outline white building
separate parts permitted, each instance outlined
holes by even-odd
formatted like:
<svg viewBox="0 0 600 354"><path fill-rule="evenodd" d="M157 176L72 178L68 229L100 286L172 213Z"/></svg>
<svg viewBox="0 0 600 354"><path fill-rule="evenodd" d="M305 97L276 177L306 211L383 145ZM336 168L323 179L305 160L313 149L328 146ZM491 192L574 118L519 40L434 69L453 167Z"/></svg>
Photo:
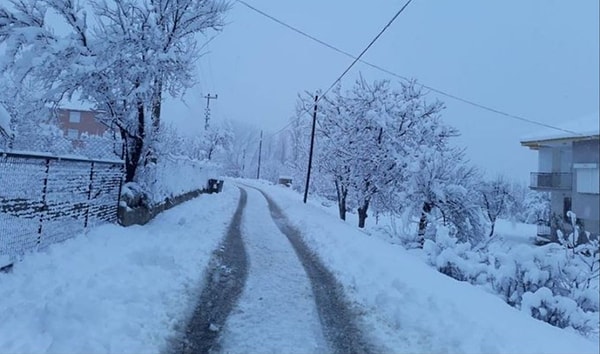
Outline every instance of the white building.
<svg viewBox="0 0 600 354"><path fill-rule="evenodd" d="M538 151L538 166L537 171L531 173L531 181L530 188L551 193L551 208L554 218L561 223L566 222L566 213L570 210L576 214L579 222L585 230L597 235L600 231L600 193L599 182L600 178L599 169L600 154L599 113L568 122L560 127L565 131L553 130L546 130L527 136L521 141L522 145ZM548 235L539 236L554 236L556 226L568 229L568 225L552 224L552 228L547 231Z"/></svg>

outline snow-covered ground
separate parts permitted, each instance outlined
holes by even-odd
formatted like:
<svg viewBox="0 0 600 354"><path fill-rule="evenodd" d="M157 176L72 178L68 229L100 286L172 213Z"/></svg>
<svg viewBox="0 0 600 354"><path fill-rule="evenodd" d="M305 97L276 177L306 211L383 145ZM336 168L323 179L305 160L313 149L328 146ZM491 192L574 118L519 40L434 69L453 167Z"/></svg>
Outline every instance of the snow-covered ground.
<svg viewBox="0 0 600 354"><path fill-rule="evenodd" d="M343 283L348 295L363 310L365 323L371 335L393 352L509 353L597 353L600 345L572 331L560 329L532 318L527 314L509 306L496 296L470 284L452 279L438 272L400 246L394 245L360 231L352 224L333 218L329 212L325 212L319 201L304 206L301 202L301 196L284 187L253 182L272 196L288 216L303 233L307 242ZM503 225L502 232L511 235L512 225Z"/></svg>
<svg viewBox="0 0 600 354"><path fill-rule="evenodd" d="M203 274L211 253L216 248L237 205L238 191L229 180L222 194L205 195L161 214L147 226L126 228L109 225L100 227L61 244L53 245L45 252L27 256L24 261L16 264L12 273L0 275L0 353L156 353L164 350L169 338L180 333L199 293ZM324 210L320 203L301 204L301 196L286 188L256 183L276 201L290 219L303 233L306 241L338 278L353 303L361 313L367 336L389 352L513 353L598 353L598 344L573 332L553 327L513 308L485 290L443 275L403 248L358 230L353 223L345 223ZM287 279L258 273L252 274L263 267L285 273L293 273L273 258L273 264L259 264L260 244L251 237L244 237L252 265L246 289L224 332L233 334L229 340L249 339L241 333L244 311L254 311L252 289L261 288L265 296L276 296L264 286L275 288ZM262 200L246 206L243 231L263 234L266 238L277 236ZM261 331L271 331L281 338L300 338L299 330L314 331L314 326L285 326L276 321L266 320L259 324ZM298 299L291 297L267 305L278 311L298 310ZM307 285L299 283L298 294ZM233 348L237 343L228 342L226 347ZM282 249L281 256L292 256Z"/></svg>
<svg viewBox="0 0 600 354"><path fill-rule="evenodd" d="M0 275L0 353L156 353L165 349L168 339L183 329L185 318L193 308L201 286L203 273L212 252L221 240L237 204L239 194L237 188L226 185L222 194L202 196L161 214L147 225L124 228L114 225L104 225L60 244L53 245L46 252L28 255L14 266L12 273Z"/></svg>

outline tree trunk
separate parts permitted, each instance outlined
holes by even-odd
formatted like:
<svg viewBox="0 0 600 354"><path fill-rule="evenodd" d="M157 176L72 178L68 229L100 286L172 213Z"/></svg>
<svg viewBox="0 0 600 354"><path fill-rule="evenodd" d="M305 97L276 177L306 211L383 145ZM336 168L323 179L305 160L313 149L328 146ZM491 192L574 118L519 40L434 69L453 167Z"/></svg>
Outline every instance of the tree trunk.
<svg viewBox="0 0 600 354"><path fill-rule="evenodd" d="M144 145L145 131L145 116L143 103L138 102L137 108L138 122L137 132L136 136L130 136L130 138L125 141L127 146L126 147L125 161L126 165L126 174L125 183L134 181L136 171L140 161L140 159Z"/></svg>
<svg viewBox="0 0 600 354"><path fill-rule="evenodd" d="M495 227L495 221L494 219L491 223L491 229L489 235L489 237L493 236Z"/></svg>
<svg viewBox="0 0 600 354"><path fill-rule="evenodd" d="M369 205L369 199L365 199L362 206L358 208L358 212L359 220L358 227L360 228L364 228L365 226L366 218L368 217L367 213Z"/></svg>
<svg viewBox="0 0 600 354"><path fill-rule="evenodd" d="M161 109L162 101L162 80L156 78L155 83L156 86L153 97L152 108L152 125L154 132L152 133L158 133L160 126Z"/></svg>
<svg viewBox="0 0 600 354"><path fill-rule="evenodd" d="M347 189L345 188L336 180L335 183L337 195L339 216L342 220L346 220L346 214L347 210L346 205L347 193Z"/></svg>
<svg viewBox="0 0 600 354"><path fill-rule="evenodd" d="M425 233L427 228L428 220L428 216L432 209L432 205L428 202L424 202L421 215L419 222L418 236L417 241L421 249L423 247L425 239Z"/></svg>

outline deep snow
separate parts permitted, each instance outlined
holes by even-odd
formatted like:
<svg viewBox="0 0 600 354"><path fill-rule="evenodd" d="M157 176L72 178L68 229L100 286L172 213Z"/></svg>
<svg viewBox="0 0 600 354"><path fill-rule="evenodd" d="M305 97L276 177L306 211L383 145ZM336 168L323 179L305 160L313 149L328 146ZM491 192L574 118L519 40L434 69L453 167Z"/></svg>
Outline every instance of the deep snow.
<svg viewBox="0 0 600 354"><path fill-rule="evenodd" d="M124 228L114 225L104 225L60 244L51 245L45 252L27 255L23 261L15 264L12 273L0 275L0 353L157 353L166 347L168 338L178 334L184 327L184 321L195 304L201 285L203 273L211 255L223 236L237 203L239 193L236 188L228 186L220 195L204 195L159 215L147 225Z"/></svg>
<svg viewBox="0 0 600 354"><path fill-rule="evenodd" d="M12 273L0 275L0 352L5 353L156 353L164 350L170 338L180 333L199 293L203 275L211 253L219 244L237 204L238 193L229 180L222 194L205 195L161 214L147 226L126 228L106 225L49 248L46 252L28 255L22 262L16 264ZM367 333L389 352L516 353L598 353L598 344L570 331L556 328L536 320L504 303L500 298L470 284L459 282L441 274L401 247L371 236L329 214L317 203L302 204L300 195L283 187L245 181L261 187L277 202L287 216L304 234L305 240L339 279L351 301L362 314L361 321ZM292 268L287 251L272 255L261 248L255 232L262 233L265 241L277 236L263 202L258 201L246 208L244 231L253 233L244 239L255 248L249 259L259 267L254 269L256 281L248 279L246 297L240 301L238 311L261 311L252 288L268 286L261 296L272 296L266 311L295 313L299 298L282 296L277 291L288 291L279 282L299 280L294 294L305 297L302 275ZM315 331L314 322L288 327L269 316L255 326L263 332L264 342L274 333L281 338L301 338L303 334L294 331ZM258 349L245 341L254 339L244 332L243 313L237 312L231 317L224 332L238 334L227 337L227 348ZM274 277L257 271L263 268L278 272ZM308 318L312 317L304 302L300 302ZM295 351L290 339L285 348Z"/></svg>
<svg viewBox="0 0 600 354"><path fill-rule="evenodd" d="M391 352L514 353L598 353L599 344L570 331L557 328L537 320L509 306L496 296L470 284L457 281L440 273L400 246L391 244L359 230L355 226L335 218L321 206L319 202L302 205L300 195L283 186L272 186L259 182L249 182L265 190L279 204L287 215L303 233L305 240L338 277L348 295L364 313L363 320L369 332Z"/></svg>

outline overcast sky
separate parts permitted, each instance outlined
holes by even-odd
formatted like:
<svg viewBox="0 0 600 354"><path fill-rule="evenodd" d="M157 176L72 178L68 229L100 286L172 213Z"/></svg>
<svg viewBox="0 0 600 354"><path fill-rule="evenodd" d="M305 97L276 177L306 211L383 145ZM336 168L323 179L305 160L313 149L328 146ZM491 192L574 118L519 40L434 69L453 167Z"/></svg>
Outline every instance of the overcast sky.
<svg viewBox="0 0 600 354"><path fill-rule="evenodd" d="M509 113L552 124L599 111L599 2L595 0L562 1L554 0L453 1L431 0L415 0L363 58L404 76L416 78L419 82ZM220 95L211 104L214 120L228 119L249 122L268 131L275 131L285 125L293 114L296 96L301 91L327 88L352 60L303 37L236 3L227 15L228 25L208 46L209 53L201 59L198 68L200 84L186 95L187 107L169 102L165 112L178 126L189 128L202 126L205 102L202 96L208 93ZM246 0L252 5L350 53L358 54L405 1L394 0L355 1L327 0L282 1L276 0ZM536 154L519 145L519 138L541 128L495 114L431 93L445 102L444 120L461 130L462 136L455 142L466 147L469 159L492 175L499 173L525 181L537 165ZM358 63L344 81L345 86L350 85L360 72L368 79L396 79Z"/></svg>
<svg viewBox="0 0 600 354"><path fill-rule="evenodd" d="M599 30L599 0L511 0L493 1L471 0L414 0L362 59L404 76L417 79L420 83L505 112L550 124L561 124L568 120L595 113L599 111ZM293 117L297 93L327 88L350 63L351 59L309 40L231 0L234 7L227 14L227 24L222 32L204 48L207 52L198 63L198 85L186 93L185 102L170 100L165 104L163 116L190 135L200 131L204 124L205 94L218 94L218 99L210 101L213 121L233 120L246 122L266 131L277 131ZM357 56L406 0L374 0L370 1L316 0L292 1L270 0L245 0L251 5L341 49ZM466 148L468 157L490 176L501 174L524 181L537 166L537 154L519 145L520 138L543 128L486 111L432 92L429 96L446 102L443 118L462 133L455 143ZM398 79L358 63L342 82L348 88L361 72L366 79Z"/></svg>

